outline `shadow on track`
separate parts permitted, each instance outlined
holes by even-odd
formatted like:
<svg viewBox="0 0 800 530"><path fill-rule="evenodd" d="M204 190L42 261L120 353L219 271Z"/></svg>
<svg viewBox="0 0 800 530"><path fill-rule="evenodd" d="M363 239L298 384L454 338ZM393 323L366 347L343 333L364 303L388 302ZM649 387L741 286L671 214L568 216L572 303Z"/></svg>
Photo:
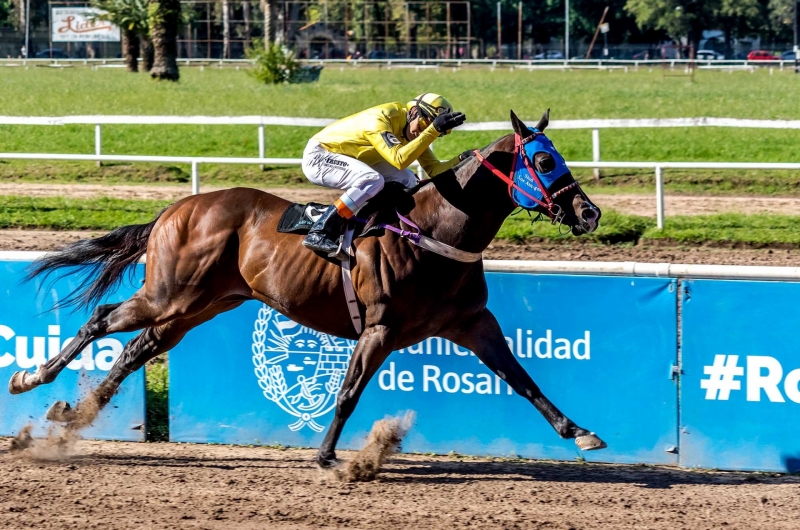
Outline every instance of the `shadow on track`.
<svg viewBox="0 0 800 530"><path fill-rule="evenodd" d="M555 482L633 484L645 488L668 489L675 485L734 485L750 483L800 483L800 476L771 473L754 473L699 470L688 470L663 466L629 465L530 461L532 462L438 461L433 460L427 465L419 461L396 458L383 472L383 480L389 482L427 483L432 484L454 484L487 481Z"/></svg>

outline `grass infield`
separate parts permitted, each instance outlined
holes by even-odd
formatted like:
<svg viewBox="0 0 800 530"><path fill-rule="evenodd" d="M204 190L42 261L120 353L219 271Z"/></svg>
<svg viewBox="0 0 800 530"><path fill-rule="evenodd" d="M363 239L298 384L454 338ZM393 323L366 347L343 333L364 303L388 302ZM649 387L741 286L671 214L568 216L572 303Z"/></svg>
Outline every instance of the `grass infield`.
<svg viewBox="0 0 800 530"><path fill-rule="evenodd" d="M168 364L166 360L166 355L162 355L147 364L145 369L146 391L146 423L147 427L146 440L153 442L164 442L169 441L168 398L169 381L168 374Z"/></svg>
<svg viewBox="0 0 800 530"><path fill-rule="evenodd" d="M682 78L664 78L660 71L520 71L477 69L418 73L409 70L361 69L328 67L315 84L267 86L256 83L242 71L184 69L180 83L153 83L148 77L110 69L20 69L3 72L4 91L0 91L2 115L134 114L207 115L277 115L338 118L384 101L407 100L420 92L435 91L446 94L470 121L505 120L511 107L531 124L550 106L552 119L607 118L654 118L703 116L766 119L798 119L800 115L800 83L792 73L759 69L755 73L699 71L693 84ZM701 161L800 162L799 131L716 128L624 129L600 131L603 160L650 161ZM122 126L103 127L103 152L111 154L206 156L255 156L258 152L256 126ZM188 167L137 165L125 170L80 164L44 162L26 163L0 163L0 180L115 181L171 181L188 178ZM791 172L671 171L666 173L669 190L688 192L795 194L800 186L800 174ZM0 126L0 150L18 152L90 153L94 151L93 126ZM254 167L201 167L204 183L256 183L286 179L288 184L304 181L297 168L264 174ZM299 157L308 138L316 132L315 128L267 127L267 156ZM589 130L553 130L549 134L567 160L591 160L591 134ZM499 132L463 132L447 136L434 143L436 154L443 158L492 142ZM606 171L603 186L630 190L653 188L651 171Z"/></svg>

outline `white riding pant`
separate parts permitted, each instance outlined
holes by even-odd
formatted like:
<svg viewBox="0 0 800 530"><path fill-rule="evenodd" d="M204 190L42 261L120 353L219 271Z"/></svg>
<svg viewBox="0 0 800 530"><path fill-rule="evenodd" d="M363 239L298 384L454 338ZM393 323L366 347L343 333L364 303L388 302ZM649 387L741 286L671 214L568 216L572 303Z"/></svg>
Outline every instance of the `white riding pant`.
<svg viewBox="0 0 800 530"><path fill-rule="evenodd" d="M415 186L418 182L416 175L408 169L400 170L384 161L372 166L366 164L354 158L345 155L333 153L327 150L313 139L308 142L303 154L302 169L305 175L312 183L345 191L340 200L353 216L373 197L383 188L385 182L398 182L407 188ZM341 205L337 204L342 214Z"/></svg>

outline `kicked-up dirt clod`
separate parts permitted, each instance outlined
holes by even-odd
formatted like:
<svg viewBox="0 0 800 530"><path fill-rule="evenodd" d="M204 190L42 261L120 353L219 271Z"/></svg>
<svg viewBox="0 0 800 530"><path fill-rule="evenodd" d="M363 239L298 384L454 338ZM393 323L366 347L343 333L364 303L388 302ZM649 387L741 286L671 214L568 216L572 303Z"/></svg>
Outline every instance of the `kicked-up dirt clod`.
<svg viewBox="0 0 800 530"><path fill-rule="evenodd" d="M415 417L414 412L410 411L401 417L392 417L376 421L369 433L365 447L356 453L353 459L344 463L333 470L335 477L339 480L345 482L361 482L374 480L389 456L400 450L402 440L412 425Z"/></svg>

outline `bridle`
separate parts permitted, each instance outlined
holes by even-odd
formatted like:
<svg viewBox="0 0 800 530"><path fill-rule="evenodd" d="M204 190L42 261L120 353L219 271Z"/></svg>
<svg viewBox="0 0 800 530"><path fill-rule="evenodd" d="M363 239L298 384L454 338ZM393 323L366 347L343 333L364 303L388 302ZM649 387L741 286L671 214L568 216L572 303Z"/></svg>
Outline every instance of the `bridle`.
<svg viewBox="0 0 800 530"><path fill-rule="evenodd" d="M505 175L486 159L478 150L474 150L477 160L496 176L508 184L509 195L515 206L520 207L513 195L513 190L515 190L545 209L553 224L561 223L565 214L559 205L555 203L554 199L566 191L577 186L579 182L575 181L552 193L543 184L538 174L524 149L524 145L543 133L533 130L531 135L523 139L519 134L515 132L515 147L510 175ZM527 192L514 182L514 176L516 172L517 159L521 157L529 174L538 187L542 194L542 200L538 199Z"/></svg>

